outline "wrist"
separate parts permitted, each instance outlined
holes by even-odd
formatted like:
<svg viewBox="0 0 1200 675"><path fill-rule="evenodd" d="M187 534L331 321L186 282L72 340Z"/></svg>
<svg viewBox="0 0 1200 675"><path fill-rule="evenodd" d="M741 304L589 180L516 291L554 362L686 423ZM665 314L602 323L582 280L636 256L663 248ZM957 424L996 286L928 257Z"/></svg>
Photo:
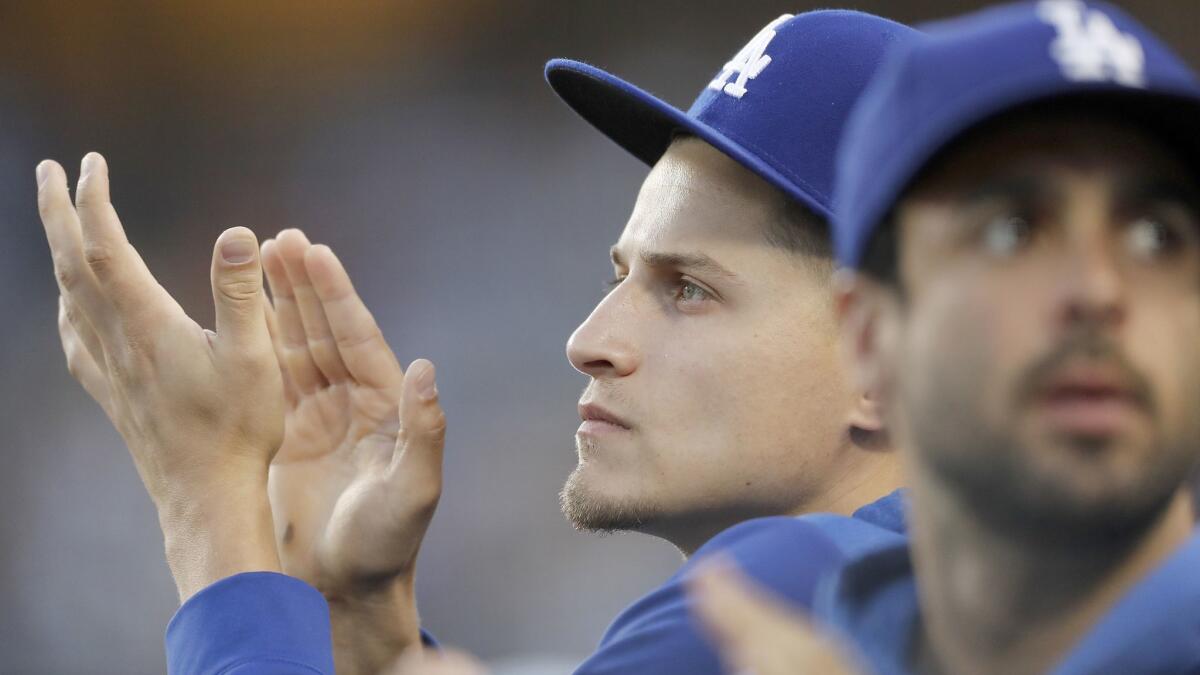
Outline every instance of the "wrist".
<svg viewBox="0 0 1200 675"><path fill-rule="evenodd" d="M168 564L175 579L182 602L203 588L223 578L250 571L280 571L264 471L261 481L245 475L201 484L181 486L156 501Z"/></svg>
<svg viewBox="0 0 1200 675"><path fill-rule="evenodd" d="M421 644L420 621L416 606L413 577L409 573L386 582L357 588L349 592L323 591L330 608L335 660L338 672L359 673L378 672L408 648Z"/></svg>

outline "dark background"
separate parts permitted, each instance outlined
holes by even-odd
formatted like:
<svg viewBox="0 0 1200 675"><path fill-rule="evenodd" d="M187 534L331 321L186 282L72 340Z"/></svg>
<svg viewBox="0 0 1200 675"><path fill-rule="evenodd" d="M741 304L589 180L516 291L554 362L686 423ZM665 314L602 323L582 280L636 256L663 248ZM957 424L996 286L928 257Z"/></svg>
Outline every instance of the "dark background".
<svg viewBox="0 0 1200 675"><path fill-rule="evenodd" d="M4 2L0 10L0 453L0 673L151 673L164 671L162 633L177 603L154 513L118 435L66 371L55 328L56 290L35 205L34 165L44 157L58 158L73 176L84 152L99 149L110 161L115 201L132 240L160 280L202 324L211 325L208 271L212 241L227 226L247 225L264 237L292 225L339 251L402 361L428 356L439 365L439 388L450 419L445 496L421 554L420 604L427 628L515 673L562 672L591 649L616 611L671 573L680 557L663 542L635 535L603 538L574 533L558 513L556 493L574 462L575 401L586 380L570 368L563 354L565 338L593 307L610 272L606 250L620 231L646 169L572 115L545 87L540 70L550 56L569 56L597 63L685 107L722 63L764 24L779 15L828 4L767 1L575 1L414 0L383 3L295 1ZM1195 64L1200 63L1200 6L1190 0L1161 0L1125 4ZM978 2L897 0L849 4L905 22L929 19L981 6Z"/></svg>

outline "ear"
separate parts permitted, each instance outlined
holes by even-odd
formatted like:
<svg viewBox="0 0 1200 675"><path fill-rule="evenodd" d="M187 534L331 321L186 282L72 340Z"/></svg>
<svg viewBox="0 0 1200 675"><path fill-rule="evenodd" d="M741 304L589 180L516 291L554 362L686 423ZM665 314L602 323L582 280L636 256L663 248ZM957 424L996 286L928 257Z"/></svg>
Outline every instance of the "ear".
<svg viewBox="0 0 1200 675"><path fill-rule="evenodd" d="M853 410L851 423L866 430L875 430L882 427L881 404L886 404L887 394L885 368L887 346L881 332L883 315L887 310L887 291L878 283L866 276L847 269L838 269L834 277L835 309L843 358L849 369L854 387L861 395Z"/></svg>
<svg viewBox="0 0 1200 675"><path fill-rule="evenodd" d="M884 421L882 413L875 396L870 392L862 392L858 397L849 413L847 423L852 427L866 432L877 433L884 429Z"/></svg>

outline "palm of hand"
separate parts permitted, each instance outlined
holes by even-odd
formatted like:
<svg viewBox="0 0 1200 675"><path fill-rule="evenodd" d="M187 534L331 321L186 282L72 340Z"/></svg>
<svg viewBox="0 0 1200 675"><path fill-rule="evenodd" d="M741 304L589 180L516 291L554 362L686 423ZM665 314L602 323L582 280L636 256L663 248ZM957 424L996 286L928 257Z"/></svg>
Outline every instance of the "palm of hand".
<svg viewBox="0 0 1200 675"><path fill-rule="evenodd" d="M388 482L379 479L392 459L398 429L397 394L350 383L329 386L299 398L286 415L284 440L270 472L269 492L275 516L281 562L286 573L306 580L320 588L351 586L364 563L381 558L381 553L369 548L378 548L390 538L393 522L387 511L369 508L388 503ZM338 546L351 537L355 540L351 546Z"/></svg>
<svg viewBox="0 0 1200 675"><path fill-rule="evenodd" d="M420 403L383 336L329 248L310 245L300 232L291 229L263 246L263 262L275 299L278 318L273 333L284 374L288 404L284 440L270 471L269 490L283 571L310 582L328 596L359 591L409 572L440 492L441 432L421 434L428 420L441 425L435 390ZM420 437L419 449L408 448L408 439L400 439L401 415Z"/></svg>

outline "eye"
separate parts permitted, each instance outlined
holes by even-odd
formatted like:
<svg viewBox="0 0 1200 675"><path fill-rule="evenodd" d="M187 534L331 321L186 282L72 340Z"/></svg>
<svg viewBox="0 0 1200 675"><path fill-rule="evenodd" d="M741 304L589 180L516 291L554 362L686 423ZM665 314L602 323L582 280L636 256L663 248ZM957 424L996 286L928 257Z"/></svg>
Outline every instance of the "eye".
<svg viewBox="0 0 1200 675"><path fill-rule="evenodd" d="M676 283L675 290L675 297L677 301L690 304L699 303L709 299L712 297L709 292L697 284L685 279L681 279Z"/></svg>
<svg viewBox="0 0 1200 675"><path fill-rule="evenodd" d="M602 295L607 295L610 293L625 280L626 276L616 276L603 284L602 291Z"/></svg>
<svg viewBox="0 0 1200 675"><path fill-rule="evenodd" d="M1184 244L1184 237L1178 229L1167 224L1160 219L1149 216L1145 216L1136 220L1130 225L1126 234L1127 244L1131 252L1139 258L1150 260L1167 256L1178 251Z"/></svg>
<svg viewBox="0 0 1200 675"><path fill-rule="evenodd" d="M1010 257L1026 246L1032 237L1033 229L1028 219L1018 215L1005 214L993 218L986 223L982 229L981 244L987 254L997 257Z"/></svg>

